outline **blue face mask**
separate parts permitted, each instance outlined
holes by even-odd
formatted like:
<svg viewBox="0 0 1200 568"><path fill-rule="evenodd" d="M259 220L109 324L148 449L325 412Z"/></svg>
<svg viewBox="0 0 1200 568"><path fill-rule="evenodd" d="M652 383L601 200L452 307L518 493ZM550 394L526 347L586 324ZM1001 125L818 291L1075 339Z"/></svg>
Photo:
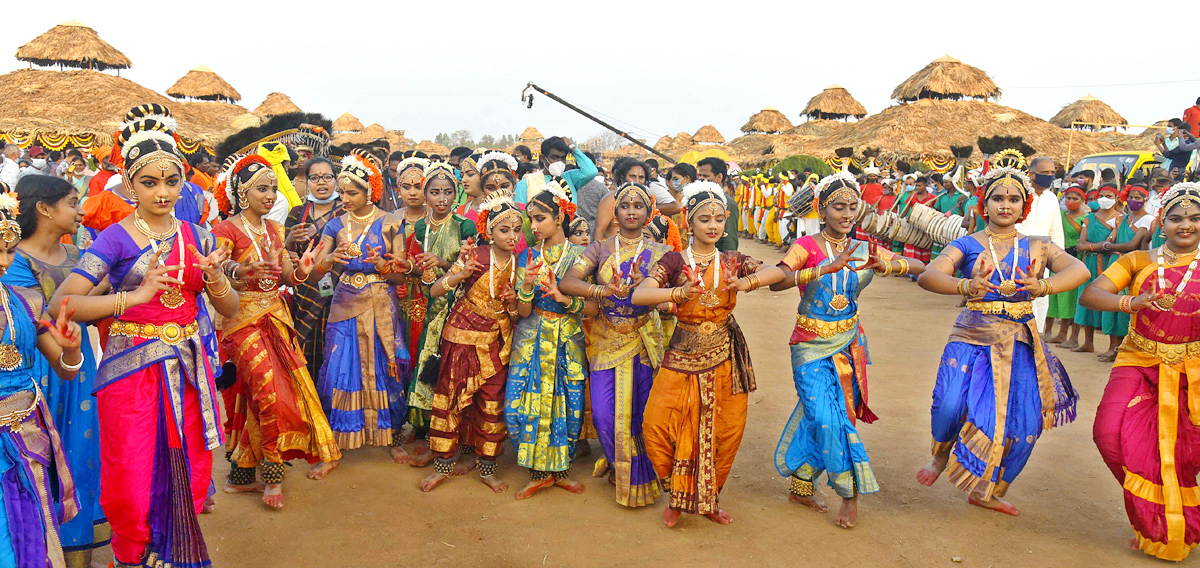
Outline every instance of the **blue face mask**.
<svg viewBox="0 0 1200 568"><path fill-rule="evenodd" d="M1096 211L1100 209L1100 207L1098 201L1092 200L1087 203L1088 206L1092 211Z"/></svg>
<svg viewBox="0 0 1200 568"><path fill-rule="evenodd" d="M1169 135L1171 135L1175 134L1175 128L1173 127L1167 127L1166 129L1166 133Z"/></svg>
<svg viewBox="0 0 1200 568"><path fill-rule="evenodd" d="M913 191L917 188L913 185L909 184L904 186L905 191Z"/></svg>
<svg viewBox="0 0 1200 568"><path fill-rule="evenodd" d="M1033 178L1033 182L1038 186L1044 188L1049 188L1053 183L1056 177L1052 174L1034 174Z"/></svg>

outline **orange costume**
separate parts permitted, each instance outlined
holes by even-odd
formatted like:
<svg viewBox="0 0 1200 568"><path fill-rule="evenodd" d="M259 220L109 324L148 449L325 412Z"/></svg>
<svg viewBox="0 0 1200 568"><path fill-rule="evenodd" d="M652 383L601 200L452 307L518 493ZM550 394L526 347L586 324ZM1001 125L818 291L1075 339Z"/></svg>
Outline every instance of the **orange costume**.
<svg viewBox="0 0 1200 568"><path fill-rule="evenodd" d="M743 335L732 315L736 302L736 294L711 285L720 268L712 261L707 264L697 264L694 270L711 292L700 294L679 305L677 313L678 322L649 396L643 424L646 452L660 478L671 480L670 507L692 514L717 513L718 496L728 476L743 435L747 412L747 396L756 389L753 370ZM651 270L649 277L664 287L682 286L688 278L683 272L689 263L684 253L671 251L665 254ZM739 266L736 276L741 277L757 272L761 262L736 251L720 252L720 266Z"/></svg>

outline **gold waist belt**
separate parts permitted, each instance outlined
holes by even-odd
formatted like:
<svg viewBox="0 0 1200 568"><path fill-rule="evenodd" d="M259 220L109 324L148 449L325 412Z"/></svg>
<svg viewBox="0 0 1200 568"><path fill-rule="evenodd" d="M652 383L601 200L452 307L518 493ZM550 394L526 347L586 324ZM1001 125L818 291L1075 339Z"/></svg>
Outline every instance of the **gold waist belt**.
<svg viewBox="0 0 1200 568"><path fill-rule="evenodd" d="M387 281L381 276L374 273L368 274L360 273L356 273L352 275L342 274L339 280L344 283L360 289L367 285Z"/></svg>
<svg viewBox="0 0 1200 568"><path fill-rule="evenodd" d="M677 322L677 329L681 329L693 333L703 335L728 334L728 325L724 322L719 323L711 321L706 321L699 323L689 323L681 320Z"/></svg>
<svg viewBox="0 0 1200 568"><path fill-rule="evenodd" d="M110 335L134 337L149 339L157 339L171 345L176 345L184 340L197 334L199 327L196 321L183 326L173 322L159 325L132 322L117 320L112 325L109 331Z"/></svg>
<svg viewBox="0 0 1200 568"><path fill-rule="evenodd" d="M549 311L544 310L537 308L533 308L533 312L545 319L554 320L566 317L572 315L568 313L560 313Z"/></svg>
<svg viewBox="0 0 1200 568"><path fill-rule="evenodd" d="M1183 363L1187 358L1200 358L1200 341L1185 343L1172 344L1159 342L1146 338L1131 328L1126 339L1143 352L1158 358L1165 364L1172 365Z"/></svg>
<svg viewBox="0 0 1200 568"><path fill-rule="evenodd" d="M803 315L797 315L797 326L818 336L819 337L826 338L841 334L856 328L857 324L858 315L856 314L849 319L837 321L825 321L807 317Z"/></svg>
<svg viewBox="0 0 1200 568"><path fill-rule="evenodd" d="M26 398L19 395L32 395L32 403L26 408L20 408L0 415L0 428L6 428L14 433L20 432L22 423L36 410L41 399L41 394L40 389L35 389L33 393L29 393L22 391L16 393L2 402L10 404L0 404L0 410L4 410L13 403L20 403L19 398Z"/></svg>
<svg viewBox="0 0 1200 568"><path fill-rule="evenodd" d="M966 307L970 310L986 314L999 315L1005 315L1014 319L1018 319L1033 315L1033 304L1029 301L1020 302L984 301L968 301Z"/></svg>

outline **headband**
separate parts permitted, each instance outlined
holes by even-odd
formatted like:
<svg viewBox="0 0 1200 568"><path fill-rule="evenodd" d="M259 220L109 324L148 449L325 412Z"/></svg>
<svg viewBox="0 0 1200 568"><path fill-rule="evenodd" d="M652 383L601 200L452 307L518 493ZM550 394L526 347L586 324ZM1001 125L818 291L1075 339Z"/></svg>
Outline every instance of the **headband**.
<svg viewBox="0 0 1200 568"><path fill-rule="evenodd" d="M561 178L555 177L540 187L531 189L527 197L527 202L532 205L536 201L538 205L553 206L569 220L574 218L578 207L570 199L570 192L568 183Z"/></svg>
<svg viewBox="0 0 1200 568"><path fill-rule="evenodd" d="M1190 207L1195 203L1200 203L1200 182L1182 182L1176 184L1165 193L1162 198L1162 206L1159 213L1159 225L1162 226L1162 222L1168 211L1177 205L1182 205L1185 209Z"/></svg>
<svg viewBox="0 0 1200 568"><path fill-rule="evenodd" d="M239 209L245 209L247 205L245 198L249 188L253 186L260 177L267 175L278 178L268 161L260 155L253 154L238 158L227 170L224 177L223 186L219 186L215 196L218 202L218 207L222 212L229 214L233 211L232 204L237 203ZM243 182L240 177L241 172L248 172L252 175Z"/></svg>
<svg viewBox="0 0 1200 568"><path fill-rule="evenodd" d="M477 228L480 234L487 238L489 227L505 220L510 216L514 216L518 227L522 224L522 213L511 197L502 193L498 193L486 198L480 206L480 212L477 224Z"/></svg>
<svg viewBox="0 0 1200 568"><path fill-rule="evenodd" d="M478 162L481 177L503 170L515 175L518 165L515 159L510 155L506 153L493 151L483 155Z"/></svg>
<svg viewBox="0 0 1200 568"><path fill-rule="evenodd" d="M183 158L179 155L173 133L168 124L154 118L146 118L126 125L118 136L117 143L120 147L123 167L122 177L127 187L133 188L132 177L148 164L155 163L163 176L173 164L182 175L185 171Z"/></svg>
<svg viewBox="0 0 1200 568"><path fill-rule="evenodd" d="M434 179L442 178L450 181L456 184L458 180L456 172L453 166L446 162L440 161L435 162L430 162L424 169L422 173L423 175L422 186Z"/></svg>
<svg viewBox="0 0 1200 568"><path fill-rule="evenodd" d="M830 202L839 197L846 196L856 203L861 201L861 187L849 172L837 172L821 179L814 189L814 210L819 210L820 204Z"/></svg>
<svg viewBox="0 0 1200 568"><path fill-rule="evenodd" d="M701 207L706 207L712 215L722 212L727 213L727 204L722 188L714 182L706 181L696 181L685 186L681 196L686 220L690 223L695 215L701 212Z"/></svg>
<svg viewBox="0 0 1200 568"><path fill-rule="evenodd" d="M278 142L267 142L262 144L257 148L256 153L263 158L274 171L277 177L279 185L278 189L287 200L289 208L297 206L301 203L299 196L291 182L287 172L282 165L284 161L291 161L291 156L287 146Z"/></svg>
<svg viewBox="0 0 1200 568"><path fill-rule="evenodd" d="M382 176L380 171L366 153L360 149L354 149L351 153L343 158L341 171L338 175L339 180L347 179L370 191L372 201L376 202L382 197Z"/></svg>
<svg viewBox="0 0 1200 568"><path fill-rule="evenodd" d="M430 166L431 162L427 158L411 157L400 162L397 168L397 182L402 177L405 172L412 169L416 169L418 174L424 177L426 168Z"/></svg>
<svg viewBox="0 0 1200 568"><path fill-rule="evenodd" d="M571 220L569 226L570 232L573 233L578 230L582 229L590 232L590 227L587 219L581 216L578 216Z"/></svg>
<svg viewBox="0 0 1200 568"><path fill-rule="evenodd" d="M627 194L631 194L638 198L645 204L648 209L653 210L656 205L655 200L644 185L634 182L625 182L618 187L615 194L613 203L614 213L618 204L622 201Z"/></svg>

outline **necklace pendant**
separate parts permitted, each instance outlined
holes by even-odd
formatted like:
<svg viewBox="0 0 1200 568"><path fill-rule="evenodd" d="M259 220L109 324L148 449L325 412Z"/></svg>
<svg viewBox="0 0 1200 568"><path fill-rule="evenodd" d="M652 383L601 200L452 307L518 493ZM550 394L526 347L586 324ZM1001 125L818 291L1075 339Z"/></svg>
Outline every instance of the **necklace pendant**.
<svg viewBox="0 0 1200 568"><path fill-rule="evenodd" d="M347 253L354 257L358 257L362 255L362 250L358 242L353 242L348 248Z"/></svg>
<svg viewBox="0 0 1200 568"><path fill-rule="evenodd" d="M0 345L0 370L7 371L13 371L20 367L23 361L23 357L14 344L4 343Z"/></svg>
<svg viewBox="0 0 1200 568"><path fill-rule="evenodd" d="M706 307L714 307L720 305L720 299L715 290L709 290L702 294L699 300L701 304Z"/></svg>
<svg viewBox="0 0 1200 568"><path fill-rule="evenodd" d="M424 270L421 274L421 282L426 285L431 285L435 282L437 278L437 273L431 268L429 268Z"/></svg>
<svg viewBox="0 0 1200 568"><path fill-rule="evenodd" d="M846 295L841 294L837 294L829 301L829 306L835 310L840 311L845 309L851 305Z"/></svg>
<svg viewBox="0 0 1200 568"><path fill-rule="evenodd" d="M1160 296L1155 303L1161 308L1161 311L1169 311L1173 309L1177 301L1177 298L1175 294L1165 294Z"/></svg>
<svg viewBox="0 0 1200 568"><path fill-rule="evenodd" d="M1015 281L1010 279L1007 279L1002 281L999 287L999 292L1002 296L1009 297L1014 296L1017 292L1018 287Z"/></svg>
<svg viewBox="0 0 1200 568"><path fill-rule="evenodd" d="M160 294L160 303L168 309L175 309L181 307L185 302L184 297L179 287L172 287Z"/></svg>
<svg viewBox="0 0 1200 568"><path fill-rule="evenodd" d="M260 290L265 291L271 291L276 285L276 281L272 279L267 278L259 280L259 286Z"/></svg>

